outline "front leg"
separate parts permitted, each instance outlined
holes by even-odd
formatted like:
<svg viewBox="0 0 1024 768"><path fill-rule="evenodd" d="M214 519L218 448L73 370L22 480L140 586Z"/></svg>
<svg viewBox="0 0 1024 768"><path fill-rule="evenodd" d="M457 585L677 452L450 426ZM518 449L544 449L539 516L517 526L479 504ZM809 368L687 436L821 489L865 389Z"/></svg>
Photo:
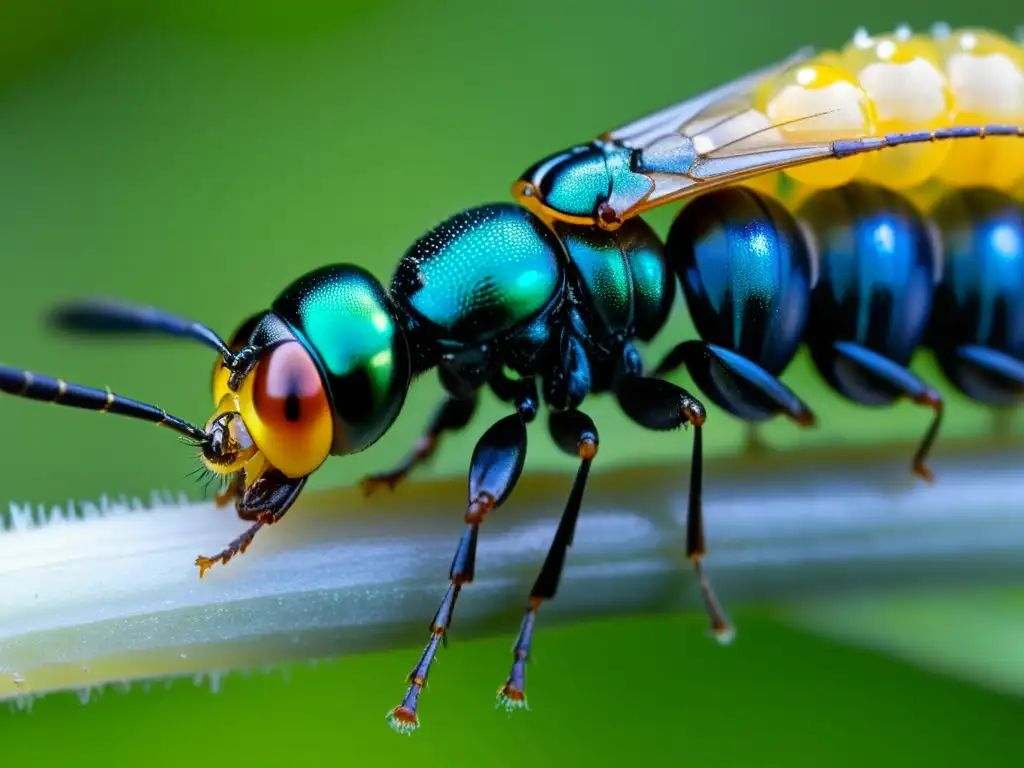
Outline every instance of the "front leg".
<svg viewBox="0 0 1024 768"><path fill-rule="evenodd" d="M298 497L306 483L308 477L290 478L276 469L270 469L257 478L244 492L236 503L236 509L240 518L247 521L254 521L254 525L214 556L198 556L194 564L200 568L200 579L204 576L207 570L218 562L225 565L234 557L245 552L262 526L274 524L282 518Z"/></svg>
<svg viewBox="0 0 1024 768"><path fill-rule="evenodd" d="M239 471L232 476L224 488L215 496L215 504L217 508L222 508L227 506L233 502L240 500L244 493L245 487L245 476L244 471Z"/></svg>

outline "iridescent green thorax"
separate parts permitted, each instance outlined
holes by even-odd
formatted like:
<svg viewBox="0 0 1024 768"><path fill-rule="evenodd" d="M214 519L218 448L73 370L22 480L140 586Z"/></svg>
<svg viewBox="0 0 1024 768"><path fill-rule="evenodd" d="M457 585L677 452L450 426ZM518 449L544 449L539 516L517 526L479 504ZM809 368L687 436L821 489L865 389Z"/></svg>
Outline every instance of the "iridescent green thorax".
<svg viewBox="0 0 1024 768"><path fill-rule="evenodd" d="M286 288L272 305L272 311L284 319L309 350L320 367L335 416L334 454L354 453L370 446L390 427L403 405L410 378L409 350L403 333L394 320L386 293L378 281L366 271L352 265L335 265L321 268L305 275Z"/></svg>
<svg viewBox="0 0 1024 768"><path fill-rule="evenodd" d="M564 252L556 237L538 218L519 205L499 203L470 209L450 218L419 239L401 259L392 281L391 290L397 304L434 339L441 342L468 345L485 344L527 323L550 304L562 285Z"/></svg>
<svg viewBox="0 0 1024 768"><path fill-rule="evenodd" d="M592 332L599 337L617 334L648 340L660 330L670 312L675 293L675 279L665 262L661 240L643 220L636 218L626 221L620 229L610 232L596 228L557 224L555 228L567 251L574 268L577 300L592 326Z"/></svg>

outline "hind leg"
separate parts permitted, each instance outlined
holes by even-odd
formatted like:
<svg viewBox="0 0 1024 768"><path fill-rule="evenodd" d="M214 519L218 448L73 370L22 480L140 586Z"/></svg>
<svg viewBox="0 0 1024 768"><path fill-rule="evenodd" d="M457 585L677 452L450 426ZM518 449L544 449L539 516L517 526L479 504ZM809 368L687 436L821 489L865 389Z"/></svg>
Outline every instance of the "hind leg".
<svg viewBox="0 0 1024 768"><path fill-rule="evenodd" d="M814 426L815 418L808 406L776 377L755 363L732 351L700 341L688 341L679 345L670 352L656 370L655 375L661 376L684 364L698 387L715 404L749 424L765 421L779 415L786 416L801 426Z"/></svg>
<svg viewBox="0 0 1024 768"><path fill-rule="evenodd" d="M631 420L648 429L658 431L676 430L681 426L693 426L694 431L687 516L686 555L693 565L698 576L712 633L723 645L732 639L734 631L713 590L703 566L706 551L702 505L703 426L706 415L703 405L684 389L664 380L630 375L618 383L615 394L622 409Z"/></svg>
<svg viewBox="0 0 1024 768"><path fill-rule="evenodd" d="M851 401L865 405L885 405L898 398L907 398L919 405L930 407L933 411L931 422L913 458L912 472L930 483L934 477L926 462L942 422L943 406L942 396L905 367L863 346L850 342L836 342L825 347L812 350L815 362L831 386Z"/></svg>

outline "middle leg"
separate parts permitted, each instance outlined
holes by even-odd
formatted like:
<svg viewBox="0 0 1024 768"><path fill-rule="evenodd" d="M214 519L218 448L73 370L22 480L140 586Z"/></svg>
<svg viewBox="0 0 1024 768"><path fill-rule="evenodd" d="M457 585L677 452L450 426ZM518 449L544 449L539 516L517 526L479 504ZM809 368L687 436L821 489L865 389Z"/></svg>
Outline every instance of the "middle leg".
<svg viewBox="0 0 1024 768"><path fill-rule="evenodd" d="M449 573L450 584L430 625L430 637L416 665L407 677L408 687L401 704L388 713L387 720L392 728L401 733L410 733L419 726L418 711L419 699L437 652L442 644L446 644L456 602L462 588L473 582L479 529L488 513L503 504L512 492L521 474L525 460L527 444L526 426L536 413L536 397L531 382L527 382L514 414L503 418L487 430L477 443L471 461L469 477L469 502L465 515L466 527L460 540Z"/></svg>
<svg viewBox="0 0 1024 768"><path fill-rule="evenodd" d="M551 412L549 420L549 430L558 447L565 453L580 458L580 464L566 505L544 563L532 589L513 652L513 665L507 680L498 692L498 701L509 711L526 706L525 687L525 671L530 652L537 613L542 603L553 599L557 593L568 550L572 544L590 467L598 448L598 432L591 418L581 411Z"/></svg>

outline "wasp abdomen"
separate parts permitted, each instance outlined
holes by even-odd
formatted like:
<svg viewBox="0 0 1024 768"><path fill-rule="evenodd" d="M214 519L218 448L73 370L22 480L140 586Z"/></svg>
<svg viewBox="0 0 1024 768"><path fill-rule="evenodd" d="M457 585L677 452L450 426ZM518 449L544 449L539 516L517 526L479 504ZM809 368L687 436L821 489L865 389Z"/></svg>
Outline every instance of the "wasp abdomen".
<svg viewBox="0 0 1024 768"><path fill-rule="evenodd" d="M809 310L812 266L809 251L795 218L781 203L747 188L735 187L705 194L686 206L674 222L666 242L667 261L679 279L696 329L704 341L735 352L773 375L780 373L791 360L799 346Z"/></svg>
<svg viewBox="0 0 1024 768"><path fill-rule="evenodd" d="M932 217L945 245L944 271L936 292L930 327L929 342L945 375L955 386L974 400L995 406L1017 403L1024 394L1024 309L1024 207L1010 195L993 189L973 188L949 192L932 208Z"/></svg>
<svg viewBox="0 0 1024 768"><path fill-rule="evenodd" d="M798 210L798 218L807 225L819 266L806 337L815 366L830 385L850 399L864 405L883 405L907 394L902 381L894 382L887 362L906 367L919 344L931 312L933 292L939 269L938 245L930 233L925 217L905 197L879 186L853 182L838 189L820 191L807 200Z"/></svg>

